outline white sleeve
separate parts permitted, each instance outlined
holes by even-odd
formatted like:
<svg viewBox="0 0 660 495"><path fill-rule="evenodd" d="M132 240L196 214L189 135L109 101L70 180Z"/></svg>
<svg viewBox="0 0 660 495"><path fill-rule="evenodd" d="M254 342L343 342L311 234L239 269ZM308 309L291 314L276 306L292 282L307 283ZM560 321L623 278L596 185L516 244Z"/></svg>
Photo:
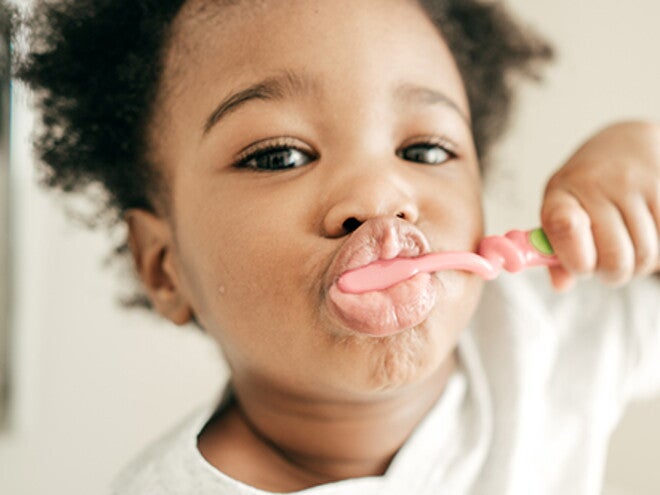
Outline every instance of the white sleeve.
<svg viewBox="0 0 660 495"><path fill-rule="evenodd" d="M627 365L627 375L624 379L624 398L628 401L649 398L660 394L660 276L652 276L633 282L624 292L624 306L627 314L625 316L628 347L626 359Z"/></svg>

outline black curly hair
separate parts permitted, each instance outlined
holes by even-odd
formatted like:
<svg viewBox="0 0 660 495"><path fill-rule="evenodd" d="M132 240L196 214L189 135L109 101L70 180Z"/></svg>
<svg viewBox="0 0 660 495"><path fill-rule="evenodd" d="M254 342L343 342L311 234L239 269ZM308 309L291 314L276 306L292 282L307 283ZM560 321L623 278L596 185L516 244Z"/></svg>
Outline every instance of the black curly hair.
<svg viewBox="0 0 660 495"><path fill-rule="evenodd" d="M42 124L35 138L35 150L40 159L41 185L67 192L93 193L98 210L82 219L90 227L104 226L112 230L123 223L123 215L130 208L142 208L154 212L159 204L166 204L167 184L155 164L149 160L147 131L152 121L155 103L161 87L165 52L172 37L171 26L186 0L41 0L24 23L30 34L30 50L20 58L16 76L34 90ZM503 134L511 113L515 83L521 76L538 80L541 65L552 58L552 49L543 39L518 23L500 4L484 0L418 0L439 29L453 53L466 86L472 117L472 131L483 168L488 151L494 141ZM120 300L124 307L152 307L136 284L134 295ZM107 261L131 258L125 236L114 248ZM98 185L104 194L98 198Z"/></svg>
<svg viewBox="0 0 660 495"><path fill-rule="evenodd" d="M9 68L9 59L5 43L11 34L11 30L14 16L13 11L7 4L5 4L0 0L0 80L4 80L7 76Z"/></svg>

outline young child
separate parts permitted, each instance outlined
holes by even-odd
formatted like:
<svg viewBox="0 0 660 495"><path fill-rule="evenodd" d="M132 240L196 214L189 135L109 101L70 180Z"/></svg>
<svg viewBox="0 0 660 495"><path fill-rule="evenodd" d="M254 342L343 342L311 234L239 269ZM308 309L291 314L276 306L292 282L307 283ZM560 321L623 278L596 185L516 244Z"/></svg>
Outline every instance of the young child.
<svg viewBox="0 0 660 495"><path fill-rule="evenodd" d="M479 0L242 0L69 0L40 5L33 20L35 46L18 71L39 95L45 124L37 145L46 169L45 184L71 191L99 182L109 192L107 210L129 227L127 242L150 307L179 326L193 321L220 345L232 373L220 404L196 413L126 469L114 487L114 494L260 494L269 493L412 494L599 493L608 439L628 400L660 389L660 285L653 273L660 269L660 126L635 121L611 125L584 144L548 182L540 220L562 264L549 270L556 294L539 271L509 276L485 285L476 275L458 270L419 275L390 289L359 295L341 294L335 281L343 272L377 259L416 256L431 251L474 251L484 233L481 194L482 166L489 146L505 127L515 74L536 76L536 64L550 58L548 46L516 25L499 5ZM599 275L566 292L579 276Z"/></svg>

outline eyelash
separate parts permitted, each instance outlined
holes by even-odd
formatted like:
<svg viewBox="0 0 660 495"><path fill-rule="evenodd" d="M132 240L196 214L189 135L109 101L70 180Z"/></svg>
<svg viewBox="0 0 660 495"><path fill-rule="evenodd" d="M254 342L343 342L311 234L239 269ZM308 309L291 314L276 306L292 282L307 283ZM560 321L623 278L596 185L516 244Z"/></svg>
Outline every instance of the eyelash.
<svg viewBox="0 0 660 495"><path fill-rule="evenodd" d="M416 146L419 147L438 148L447 154L447 159L440 163L426 163L426 165L440 165L459 157L456 151L457 147L451 140L443 136L421 136L412 139L405 142L400 151L396 153L399 158L405 159L402 155L402 151ZM422 162L414 162L412 163L425 164Z"/></svg>
<svg viewBox="0 0 660 495"><path fill-rule="evenodd" d="M286 167L277 169L252 166L248 165L249 162L263 157L267 157L277 152L291 151L292 150L305 155L309 155L312 161L318 158L318 155L297 145L295 139L286 137L270 141L259 142L249 147L237 157L233 165L235 168L244 169L250 169L259 172L271 172L291 169L296 167Z"/></svg>
<svg viewBox="0 0 660 495"><path fill-rule="evenodd" d="M318 154L306 150L295 144L295 140L291 138L281 138L274 141L259 142L248 148L238 156L233 165L234 168L243 169L249 169L258 172L274 172L288 170L294 168L298 168L305 165L279 167L281 168L251 166L247 163L258 159L271 156L278 152L294 151L300 153L309 157L309 163L319 158ZM454 159L458 156L454 150L456 147L450 140L444 137L433 136L419 137L404 144L403 151L413 147L427 147L430 149L438 148L448 155L445 160L440 163L426 163L426 165L440 165ZM402 159L406 159L403 155L401 150L396 152L397 156ZM414 162L412 163L425 164L422 162Z"/></svg>

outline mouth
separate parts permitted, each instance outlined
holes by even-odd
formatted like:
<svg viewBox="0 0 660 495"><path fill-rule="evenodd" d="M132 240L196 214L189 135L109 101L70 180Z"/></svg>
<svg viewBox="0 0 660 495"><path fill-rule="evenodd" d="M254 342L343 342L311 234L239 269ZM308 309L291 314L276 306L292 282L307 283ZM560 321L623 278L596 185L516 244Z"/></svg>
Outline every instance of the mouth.
<svg viewBox="0 0 660 495"><path fill-rule="evenodd" d="M376 337L389 336L424 323L436 303L438 280L430 274L422 273L386 289L357 294L346 293L340 290L337 282L342 274L380 260L416 257L430 252L430 246L424 234L416 227L408 222L396 218L380 217L366 222L355 231L337 254L329 269L326 296L326 303L330 312L342 325L350 330Z"/></svg>

